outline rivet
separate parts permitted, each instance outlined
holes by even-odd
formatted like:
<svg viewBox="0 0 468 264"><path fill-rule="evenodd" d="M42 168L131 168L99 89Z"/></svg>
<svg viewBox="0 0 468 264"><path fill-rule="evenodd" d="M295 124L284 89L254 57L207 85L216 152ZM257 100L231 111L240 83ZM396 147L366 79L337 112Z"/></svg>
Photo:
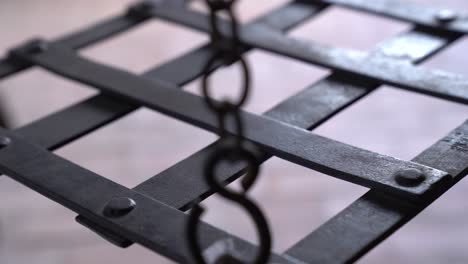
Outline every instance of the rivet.
<svg viewBox="0 0 468 264"><path fill-rule="evenodd" d="M129 213L136 207L136 202L133 200L129 198L125 197L117 197L119 198L114 198L108 202L104 209L104 215L108 217L116 218L117 217L121 217L128 214Z"/></svg>
<svg viewBox="0 0 468 264"><path fill-rule="evenodd" d="M159 2L151 1L142 1L130 7L128 11L128 15L139 18L144 18L151 17L152 13L151 12L156 6Z"/></svg>
<svg viewBox="0 0 468 264"><path fill-rule="evenodd" d="M35 54L43 52L48 48L48 44L44 41L40 40L36 42L35 42L31 49L31 52Z"/></svg>
<svg viewBox="0 0 468 264"><path fill-rule="evenodd" d="M458 18L458 14L455 11L447 9L442 9L436 14L435 18L436 18L438 22L443 23L449 23L457 19Z"/></svg>
<svg viewBox="0 0 468 264"><path fill-rule="evenodd" d="M11 143L11 139L7 137L0 137L0 149L5 147L9 145Z"/></svg>
<svg viewBox="0 0 468 264"><path fill-rule="evenodd" d="M410 169L404 169L400 170L395 173L395 179L397 183L403 186L409 187L413 187L418 185L422 183L426 178L426 175L421 170L413 168L408 168Z"/></svg>
<svg viewBox="0 0 468 264"><path fill-rule="evenodd" d="M41 53L47 50L48 46L48 43L45 41L41 39L37 38L38 39L34 39L27 43L23 46L19 48L19 51L24 53L35 54Z"/></svg>
<svg viewBox="0 0 468 264"><path fill-rule="evenodd" d="M140 8L145 9L150 9L154 7L154 3L151 1L143 1L142 3L141 1Z"/></svg>

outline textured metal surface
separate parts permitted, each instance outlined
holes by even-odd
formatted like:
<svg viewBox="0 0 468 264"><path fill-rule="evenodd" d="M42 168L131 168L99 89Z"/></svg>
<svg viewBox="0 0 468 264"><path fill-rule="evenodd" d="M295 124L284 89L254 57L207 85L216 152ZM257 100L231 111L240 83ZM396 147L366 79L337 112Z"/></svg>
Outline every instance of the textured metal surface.
<svg viewBox="0 0 468 264"><path fill-rule="evenodd" d="M274 263L344 263L356 260L411 219L464 176L468 169L468 123L464 124L410 162L403 161L357 148L313 134L305 130L314 128L372 91L383 83L458 102L468 103L467 80L462 76L414 67L409 62L419 62L461 37L464 30L463 15L418 6L399 1L382 0L370 2L348 0L303 0L290 3L242 28L243 51L258 48L331 69L337 72L284 101L262 116L242 112L249 128L245 137L263 148L263 161L274 155L290 161L373 189L290 249L283 256L273 255ZM202 150L131 190L84 169L45 150L60 147L141 107L146 106L215 133L216 123L203 106L199 97L179 90L180 86L200 76L204 65L211 54L210 46L203 46L160 67L148 71L143 78L80 58L71 51L107 38L132 27L154 15L207 33L208 29L205 15L181 8L186 0L134 5L127 13L55 41L39 55L19 54L20 60L0 60L0 78L37 64L62 75L100 89L103 93L12 132L0 130L0 169L20 182L80 214L80 221L115 244L125 246L137 242L176 261L189 262L183 231L187 216L179 210L187 210L192 202L210 195L211 191L202 181L202 165L211 147ZM370 54L306 43L286 36L282 33L323 10L331 4L337 4L422 25L387 42ZM202 227L203 248L208 249L219 242L228 241L235 247L235 254L249 260L256 254L255 246L204 223ZM404 169L417 168L416 179L427 177L421 185L396 180ZM223 166L220 171L223 180L230 182L242 174L242 166ZM22 137L41 146L28 143Z"/></svg>
<svg viewBox="0 0 468 264"><path fill-rule="evenodd" d="M357 51L331 47L312 42L307 42L294 38L286 36L282 33L261 25L241 29L241 41L250 46L320 66L353 74L355 78L360 77L401 88L462 103L468 105L468 79L463 76L442 71L419 68L407 63L383 57L369 57L366 53ZM155 9L153 15L167 20L185 25L205 32L209 32L206 15L198 12L180 8L169 8L162 10ZM224 21L224 34L228 35L229 24Z"/></svg>
<svg viewBox="0 0 468 264"><path fill-rule="evenodd" d="M50 149L55 149L66 144L135 110L139 107L106 95L98 95L58 112L16 130L20 135ZM149 70L143 75L148 78L155 78L170 81L178 85L184 85L199 76L202 72L203 66L213 53L207 44L170 62ZM278 30L288 30L321 11L325 6L319 4L315 6L292 2L276 9L254 21L254 23L262 23ZM132 242L81 216L77 216L77 221L92 229L106 239L120 247L128 247ZM53 127L54 133L48 133Z"/></svg>
<svg viewBox="0 0 468 264"><path fill-rule="evenodd" d="M338 5L358 10L392 18L407 22L434 28L452 31L460 33L468 33L468 15L465 11L436 8L414 3L410 1L396 0L375 0L371 1L361 0L307 0L304 2L317 3L322 3Z"/></svg>
<svg viewBox="0 0 468 264"><path fill-rule="evenodd" d="M350 80L345 76L335 73L289 98L265 113L269 117L306 129L313 129L353 103L374 90L379 84L357 80ZM182 161L158 175L137 186L137 190L160 200L177 208L186 209L189 204L199 198L204 198L211 193L202 181L202 162L210 151L205 149ZM404 57L413 62L419 62L456 39L443 36L433 36L419 29L415 29L399 36L381 45L374 53L387 56ZM225 180L233 180L240 175L242 167L224 167L220 169ZM165 186L175 186L180 192L175 194ZM408 49L409 43L415 43L416 49ZM402 48L406 48L407 52L402 54ZM265 153L265 159L272 157Z"/></svg>
<svg viewBox="0 0 468 264"><path fill-rule="evenodd" d="M147 16L134 16L129 13L133 6L130 6L126 12L121 15L104 20L79 31L68 34L53 41L56 44L64 45L74 49L81 49L100 41L107 39L132 28L145 21L151 17ZM18 64L7 59L9 58L0 59L0 78L1 78L25 69L31 65ZM160 1L166 5L174 7L180 7L190 1L188 0L174 0L172 1ZM147 1L156 7L158 2Z"/></svg>
<svg viewBox="0 0 468 264"><path fill-rule="evenodd" d="M42 119L15 130L21 135L50 149L54 149L68 143L73 140L100 127L109 123L137 109L139 105L133 105L123 100L105 95L101 94L69 107L64 110L50 115ZM149 79L153 78L166 81L181 86L185 85L195 79L202 74L203 66L213 53L208 45L204 45L172 61L147 71L143 76ZM256 23L264 23L269 26L278 30L288 30L321 11L325 7L322 5L313 6L292 2L277 9L254 21ZM49 133L51 127L54 128L54 133Z"/></svg>
<svg viewBox="0 0 468 264"><path fill-rule="evenodd" d="M72 48L79 49L87 46L115 35L135 26L144 21L144 19L136 19L125 16L116 17L92 26L87 29L65 36L54 42L56 43L65 45ZM0 60L0 78L17 72L26 68L31 65L18 64L5 58L6 59Z"/></svg>
<svg viewBox="0 0 468 264"><path fill-rule="evenodd" d="M364 82L357 80L350 80L338 73L336 73L305 89L296 95L286 100L266 113L270 117L305 128L313 129L331 117L337 112L344 109L363 96L371 92L380 85L374 83ZM194 200L206 197L212 193L203 182L202 163L209 151L204 149L136 187L135 189L174 207L186 210ZM382 233L369 233L371 238L380 237L370 243L363 238L366 243L354 243L355 239L352 235L363 235L353 233L346 239L341 232L345 230L344 226L351 223L345 219L341 223L344 227L333 229L323 229L325 236L317 236L315 232L291 249L285 253L309 263L341 263L345 261L352 261L376 246L383 238L398 229L394 226ZM439 35L431 34L420 28L416 28L382 44L372 53L378 56L392 56L398 58L405 58L411 62L418 63L457 39L443 34ZM372 224L381 222L385 223L394 214L388 207L404 211L408 208L415 208L413 204L379 195L390 201L381 203L387 206L374 205L361 198L358 204L365 204L358 207L363 211L358 214L367 219L370 213L376 215L367 222ZM240 176L242 167L231 167L222 168L222 174L226 180L231 181ZM447 156L444 160L448 163L457 161L460 166L468 166L468 161L459 152ZM364 219L358 219L353 227L365 233L367 229L362 230ZM180 191L176 195L165 186L173 186ZM351 245L349 252L339 255L343 248ZM424 156L426 152L440 156L439 152L428 150L418 157ZM440 153L449 154L446 150L451 146L445 146ZM460 172L455 170L448 172L455 175ZM314 247L319 249L312 251ZM333 234L327 236L328 232ZM346 217L345 212L342 217ZM266 154L266 158L270 157Z"/></svg>
<svg viewBox="0 0 468 264"><path fill-rule="evenodd" d="M191 263L185 244L184 228L187 217L184 213L122 186L55 155L40 147L30 143L4 130L0 130L0 135L10 138L13 142L0 151L0 171L6 174L34 190L97 223L134 241L158 252L174 260L186 263ZM255 254L255 247L251 244L224 232L207 224L201 224L200 231L203 235L200 241L203 247L207 248L216 242L222 240L233 240L237 250L241 253L243 258L247 259ZM121 197L127 197L135 201L137 205L128 215L119 218L107 217L104 213L109 201ZM278 256L272 256L272 260L279 263L295 263Z"/></svg>
<svg viewBox="0 0 468 264"><path fill-rule="evenodd" d="M313 134L301 129L245 112L239 112L246 125L244 134L245 138L259 145L264 149L274 155L287 160L318 171L365 186L404 195L410 198L420 198L445 182L446 173L422 166L405 162L400 160L361 149ZM203 99L196 95L176 89L173 85L154 80L146 80L126 72L95 63L79 57L70 51L54 45L49 45L48 49L38 54L30 54L29 58L32 62L60 75L79 81L97 88L104 92L147 107L199 127L217 133L217 119L204 104ZM417 186L408 187L399 185L394 179L394 174L401 169L417 168L423 171L427 176L427 180ZM235 134L236 128L229 124L226 128L227 132Z"/></svg>
<svg viewBox="0 0 468 264"><path fill-rule="evenodd" d="M431 199L420 205L412 205L372 190L367 193L341 212L291 248L285 254L310 263L348 263L356 260L370 249L383 240L414 217L436 199ZM468 120L448 135L416 157L414 160L429 165L446 170L450 170L454 178L454 184L466 175L468 171Z"/></svg>

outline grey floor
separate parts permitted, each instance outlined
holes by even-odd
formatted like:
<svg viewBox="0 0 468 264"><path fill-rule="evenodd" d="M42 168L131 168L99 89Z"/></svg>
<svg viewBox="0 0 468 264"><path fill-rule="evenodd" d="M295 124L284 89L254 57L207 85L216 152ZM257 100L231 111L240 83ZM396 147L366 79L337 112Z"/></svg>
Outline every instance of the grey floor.
<svg viewBox="0 0 468 264"><path fill-rule="evenodd" d="M172 262L139 246L123 250L114 247L73 221L75 214L29 190L6 177L0 177L0 264L125 263L170 263ZM215 139L213 135L145 109L141 109L55 152L56 153L124 185L131 187L169 167ZM388 87L383 87L317 129L316 133L357 146L409 160L468 118L468 107ZM262 175L252 194L270 218L277 253L285 250L364 193L366 189L274 158L264 164ZM468 181L462 181L409 224L362 259L360 263L468 263L468 206L465 195L468 190ZM8 48L32 36L44 36L50 39L121 11L131 1L123 0L78 1L66 0L0 0L0 52L6 52ZM114 38L82 50L82 55L137 73L166 61L205 42L207 36L167 23L152 21ZM15 128L95 94L94 90L35 68L0 81L0 108L10 116L10 124ZM370 51L376 44L411 28L407 24L339 8L331 8L313 20L291 32L293 36L337 46ZM254 72L254 93L246 109L256 113L261 113L327 74L326 70L263 52L255 51L247 55ZM226 205L220 198L212 197L205 202L209 208L206 221L255 242L251 223L240 210ZM426 63L425 67L438 68L468 75L467 40L463 39ZM238 10L244 22L285 2L285 0L243 0ZM238 83L236 68L222 71L214 80L215 84L234 94ZM430 4L468 11L468 2L463 0L418 0L422 4ZM196 81L185 88L197 94L200 84Z"/></svg>

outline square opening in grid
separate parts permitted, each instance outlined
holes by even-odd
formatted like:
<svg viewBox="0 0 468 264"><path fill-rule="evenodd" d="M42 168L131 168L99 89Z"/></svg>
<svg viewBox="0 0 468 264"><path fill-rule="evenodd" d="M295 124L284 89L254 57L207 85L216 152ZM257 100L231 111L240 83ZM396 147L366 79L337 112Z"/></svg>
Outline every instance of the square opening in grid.
<svg viewBox="0 0 468 264"><path fill-rule="evenodd" d="M367 188L357 185L326 175L278 158L274 157L261 165L261 171L253 188L249 193L249 197L256 202L268 220L273 239L273 252L283 252L295 244L346 207L368 190ZM206 209L203 220L228 232L256 244L258 240L252 219L242 208L218 195L213 195L201 203ZM229 188L239 189L240 184L239 179L229 185Z"/></svg>
<svg viewBox="0 0 468 264"><path fill-rule="evenodd" d="M244 57L248 63L252 79L250 88L249 98L245 106L245 110L253 113L260 114L270 110L277 105L286 100L315 83L329 74L328 70L309 65L300 61L294 60L271 53L255 49L247 53ZM242 89L242 79L243 77L240 63L238 62L228 67L222 67L210 75L210 86L213 97L220 100L226 98L238 98ZM202 95L201 88L201 80L199 79L186 86L186 90L195 94ZM292 115L298 113L288 113Z"/></svg>
<svg viewBox="0 0 468 264"><path fill-rule="evenodd" d="M134 2L134 0L103 0L88 4L84 4L80 1L48 1L50 2L36 1L20 2L16 1L12 2L0 1L0 32L2 32L2 36L0 44L0 53L5 55L7 50L32 38L39 37L49 40L53 40L88 27L112 17L120 15L127 5Z"/></svg>
<svg viewBox="0 0 468 264"><path fill-rule="evenodd" d="M291 32L290 36L296 38L307 41L308 40L316 43L334 47L347 48L356 50L369 51L374 49L376 45L383 41L393 37L409 28L409 25L398 21L370 14L336 6L331 6L319 14Z"/></svg>
<svg viewBox="0 0 468 264"><path fill-rule="evenodd" d="M92 60L122 69L135 73L141 73L160 65L189 51L207 42L208 36L204 34L194 31L189 28L171 23L158 19L150 19L110 39L102 41L92 46L82 50L81 54Z"/></svg>
<svg viewBox="0 0 468 264"><path fill-rule="evenodd" d="M394 104L394 105L398 105L398 111L400 111L403 109L403 112L406 108L406 111L411 111L415 110L413 108L409 109L409 107L405 105L405 101L401 104L400 105L401 101L399 100L398 99L398 104ZM388 96L388 94L385 95L385 98L389 97L391 98L393 97L398 98L402 97L400 98L406 97L406 94L409 92L400 91L401 93L395 96ZM285 215L284 211L282 211L280 210L278 214L281 216L280 219L280 225L283 225L283 221L281 217ZM420 130L414 128L416 128L417 127L407 126L404 128L409 130L413 129L413 134L416 129L416 133ZM438 127L445 127L449 125L445 124L439 124L436 122L434 122L432 123L430 123L430 125L434 125L435 124L433 123L437 123ZM270 204L275 205L281 204L281 201L275 200ZM371 95L370 97L375 96L373 95L378 94L378 92L385 91L387 91L384 89L380 89L379 91ZM373 113L373 114L385 116L387 114L382 114L382 112L376 111L378 113ZM303 225L306 226L306 224L308 228L310 228L309 223L309 219L305 218L307 219L305 219L307 223ZM295 240L298 238L290 237L288 235L287 239L291 241ZM362 119L360 119L361 123L360 122L361 126L360 129L364 128L364 129L368 128L366 126L362 126ZM299 231L301 232L296 232L301 235L308 232L309 231ZM394 108L390 107L387 107L389 108L384 110L389 111L393 111L395 107ZM288 174L292 171L294 171L295 170L288 168L290 169L285 170ZM431 143L433 142L439 138L442 136L440 136L435 139L427 140L430 141ZM466 114L466 108L467 107L463 106L464 107L462 111L458 111L461 113L461 112L465 112ZM457 112L458 113L454 115L456 119L457 118L461 115ZM446 129L451 129L455 126L459 124L458 122L454 126L450 126L449 128ZM409 140L401 142L398 143L402 144L402 143L404 144L410 141L407 141ZM294 193L296 196L296 194L293 189L293 191L289 191L288 194L290 193ZM298 199L301 201L308 197L301 197L301 199ZM286 247L280 247L279 250L284 250ZM273 206L266 206L267 210L270 210L267 208L271 208ZM376 123L378 124L371 124L373 125L380 126L380 124ZM298 181L294 181L294 185L296 185ZM386 90L390 90L394 91L393 87L392 88ZM437 99L429 98L431 99L429 100L439 100ZM281 169L277 169L274 171L281 171ZM117 153L124 153L123 151L119 152L118 150ZM251 231L250 231L247 233L255 233ZM294 219L296 222L294 222L294 224L297 222L297 221L298 220ZM433 116L434 115L429 114L432 118ZM146 132L147 128L145 125L145 130ZM270 190L266 193L270 194ZM281 237L282 236L281 234L283 233L279 232ZM412 107L417 108L412 105L410 106ZM339 191L334 191L339 193L341 192ZM273 198L277 198L275 195ZM289 242L289 245L293 243ZM433 127L427 126L430 128L432 128ZM416 101L418 104L419 102L416 100ZM394 112L392 112L390 113L394 114ZM177 160L178 160L181 158L179 157ZM123 129L121 126L120 129ZM415 96L419 96L421 95L417 95ZM387 120L383 120L384 122ZM366 147L364 148L368 148L370 147ZM380 151L376 150L379 152L382 152ZM390 155L394 155L396 154L392 154ZM404 159L408 159L410 158L406 158ZM340 209L342 208L344 207L340 207ZM230 220L232 219L228 219L226 220ZM352 108L355 107L354 105ZM420 97L425 97L423 96L422 96ZM379 101L377 102L382 102L380 101ZM373 110L371 109L370 109L371 111ZM355 123L360 123L358 122L357 122ZM177 131L179 130L177 129L176 129ZM392 130L390 129L389 129L387 130ZM388 135L385 136L388 137ZM206 202L209 203L209 202L210 201ZM267 204L269 203L267 202L266 202ZM275 221L274 221L272 222L277 222ZM460 249L458 250L463 250L461 249ZM391 99L390 102L392 101ZM409 100L408 103L410 102ZM427 117L427 112L426 115ZM275 223L274 226L276 225ZM366 101L365 99L364 101ZM453 113L452 111L451 113ZM439 116L438 118L440 118ZM357 120L356 118L355 120ZM334 121L333 119L332 121ZM446 134L445 132L444 134ZM397 145L396 143L395 145ZM284 187L283 185L282 187ZM271 189L270 187L269 189ZM391 256L390 254L389 256ZM452 259L454 259L453 257ZM403 104L403 107L402 106ZM445 112L445 109L444 110ZM461 121L460 122L461 124ZM145 142L146 144L146 141ZM297 190L297 187L296 188ZM242 231L241 232L242 234Z"/></svg>
<svg viewBox="0 0 468 264"><path fill-rule="evenodd" d="M56 153L92 171L127 187L132 188L204 147L215 140L215 135L170 117L165 116L149 109L141 108L118 120L86 135L60 149Z"/></svg>
<svg viewBox="0 0 468 264"><path fill-rule="evenodd" d="M135 245L125 250L115 246L75 221L76 213L7 177L0 177L0 192L9 197L0 199L0 221L2 225L2 232L0 254L0 262L5 264L16 263L35 263L39 264L62 263L76 264L81 263L100 263L102 259L116 263L126 263L137 258L140 263L175 263L139 245Z"/></svg>
<svg viewBox="0 0 468 264"><path fill-rule="evenodd" d="M468 62L464 56L460 56L460 54L464 54L468 48L468 37L462 37L457 41L447 47L436 54L432 57L423 62L422 67L430 69L440 70L461 75L465 78L468 78Z"/></svg>
<svg viewBox="0 0 468 264"><path fill-rule="evenodd" d="M397 157L406 160L410 160L427 148L444 137L455 128L462 124L467 118L468 106L429 96L407 91L392 87L385 86L378 89L338 114L315 130L318 134L359 147L379 153Z"/></svg>
<svg viewBox="0 0 468 264"><path fill-rule="evenodd" d="M44 117L94 95L98 92L90 88L86 86L54 74L44 69L35 67L0 80L0 109L2 117L5 121L7 127L12 128L17 128Z"/></svg>

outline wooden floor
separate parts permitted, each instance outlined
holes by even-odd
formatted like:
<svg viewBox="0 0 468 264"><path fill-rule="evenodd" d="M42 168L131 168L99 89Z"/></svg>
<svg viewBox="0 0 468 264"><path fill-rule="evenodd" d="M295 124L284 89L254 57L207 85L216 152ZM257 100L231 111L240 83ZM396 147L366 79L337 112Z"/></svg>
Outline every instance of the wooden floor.
<svg viewBox="0 0 468 264"><path fill-rule="evenodd" d="M138 245L124 250L112 246L74 221L75 214L31 191L6 177L0 177L0 264L9 264L140 263L172 263ZM96 132L60 149L56 153L130 188L169 167L215 139L213 135L145 109L141 109ZM317 133L354 145L409 160L468 118L468 107L388 87L380 89L317 129ZM367 189L273 158L264 164L261 178L253 193L270 219L274 235L274 247L277 252L282 252L363 194ZM441 199L363 259L360 263L468 263L468 205L466 201L468 182L462 181ZM2 0L0 4L0 52L6 52L8 48L32 36L55 37L121 11L131 1L123 0L78 1L66 0ZM83 50L82 55L137 73L168 60L205 42L208 38L195 32L158 21L152 21L119 36ZM12 127L18 127L94 94L94 90L58 77L39 69L32 69L0 82L0 109L8 115ZM406 24L338 8L331 8L312 21L292 32L294 36L338 46L369 51L377 44L411 27ZM253 67L254 93L247 109L258 114L326 75L328 71L256 50L247 56ZM246 216L238 209L227 206L221 199L215 197L207 200L208 214L205 220L251 241L255 241L251 224ZM439 68L468 75L467 40L463 39L424 65L428 67ZM244 0L240 6L242 21L247 21L286 0ZM215 84L227 91L235 91L237 86L237 70L222 71L215 79ZM468 10L468 2L463 0L419 0L418 2ZM189 92L198 93L198 81L186 87Z"/></svg>

